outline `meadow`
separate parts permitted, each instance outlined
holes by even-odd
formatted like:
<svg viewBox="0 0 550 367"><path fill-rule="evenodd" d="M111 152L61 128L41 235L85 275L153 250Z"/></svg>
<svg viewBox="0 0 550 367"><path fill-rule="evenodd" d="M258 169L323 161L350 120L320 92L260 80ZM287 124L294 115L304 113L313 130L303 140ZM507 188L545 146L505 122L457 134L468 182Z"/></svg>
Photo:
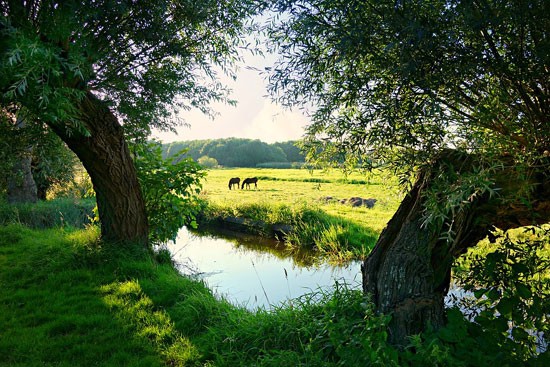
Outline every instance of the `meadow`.
<svg viewBox="0 0 550 367"><path fill-rule="evenodd" d="M200 195L208 204L205 214L207 218L235 216L272 223L283 223L293 225L296 231L286 239L289 246L313 246L335 260L363 259L372 248L380 233L397 209L402 198L396 178L382 172L367 174L355 173L347 175L337 170L278 169L258 168L209 169ZM231 177L254 177L258 178L257 188L252 185L250 189L229 189L228 182ZM354 207L348 203L342 204L339 200L357 197L377 200L372 209L365 206Z"/></svg>

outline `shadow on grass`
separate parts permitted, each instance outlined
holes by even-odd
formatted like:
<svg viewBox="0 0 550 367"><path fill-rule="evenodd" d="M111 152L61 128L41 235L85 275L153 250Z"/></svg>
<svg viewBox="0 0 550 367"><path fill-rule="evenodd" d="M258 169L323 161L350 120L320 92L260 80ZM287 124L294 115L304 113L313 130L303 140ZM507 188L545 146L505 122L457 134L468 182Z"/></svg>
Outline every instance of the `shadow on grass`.
<svg viewBox="0 0 550 367"><path fill-rule="evenodd" d="M177 314L177 303L185 297L201 294L202 298L214 300L209 290L197 281L187 286L170 265L157 265L146 252L141 254L97 243L91 245L86 231L66 232L60 229L32 230L16 225L0 227L0 366L40 366L44 365L75 366L99 365L104 366L181 366L195 363L200 357L198 350L188 338L179 331L165 309L172 307ZM172 279L179 279L179 284L159 282L159 274L171 274ZM200 325L198 314L187 323ZM163 304L162 289L171 291ZM195 327L195 332L203 331Z"/></svg>

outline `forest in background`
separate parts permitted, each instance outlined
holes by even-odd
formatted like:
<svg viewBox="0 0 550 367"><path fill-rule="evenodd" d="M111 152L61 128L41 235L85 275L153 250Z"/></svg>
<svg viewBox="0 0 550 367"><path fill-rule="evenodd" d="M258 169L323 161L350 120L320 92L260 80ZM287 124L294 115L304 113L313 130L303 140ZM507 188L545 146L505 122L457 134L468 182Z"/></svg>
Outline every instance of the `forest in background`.
<svg viewBox="0 0 550 367"><path fill-rule="evenodd" d="M210 167L219 165L226 167L258 167L281 168L294 168L299 167L305 162L305 158L296 145L296 141L276 142L278 143L269 144L256 139L232 138L224 139L200 140L173 142L162 146L163 157L166 158L176 155L183 150L188 150L182 157L189 157L202 164Z"/></svg>

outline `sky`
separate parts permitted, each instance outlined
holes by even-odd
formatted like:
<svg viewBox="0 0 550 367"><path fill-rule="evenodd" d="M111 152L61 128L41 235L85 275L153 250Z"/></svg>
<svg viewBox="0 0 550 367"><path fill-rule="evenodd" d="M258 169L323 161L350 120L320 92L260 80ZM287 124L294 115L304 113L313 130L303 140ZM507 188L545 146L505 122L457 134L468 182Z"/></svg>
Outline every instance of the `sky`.
<svg viewBox="0 0 550 367"><path fill-rule="evenodd" d="M179 141L227 138L231 137L257 139L269 143L300 139L308 122L308 118L298 110L289 110L271 101L267 94L267 83L257 69L262 69L272 61L259 55L243 54L246 64L254 68L240 67L235 81L227 77L221 78L222 82L233 90L231 98L237 101L237 106L232 106L219 103L212 104L213 109L219 114L213 119L203 114L199 111L184 111L179 115L191 126L178 126L177 134L157 131L153 131L153 137L165 143Z"/></svg>

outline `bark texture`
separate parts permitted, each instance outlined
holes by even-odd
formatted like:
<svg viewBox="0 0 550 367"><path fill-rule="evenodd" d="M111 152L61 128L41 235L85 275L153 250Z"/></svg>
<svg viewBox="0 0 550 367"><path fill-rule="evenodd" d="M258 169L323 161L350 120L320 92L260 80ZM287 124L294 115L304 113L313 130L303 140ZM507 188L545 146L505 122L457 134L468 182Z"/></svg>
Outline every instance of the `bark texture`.
<svg viewBox="0 0 550 367"><path fill-rule="evenodd" d="M437 329L445 324L444 298L449 288L451 276L451 267L454 259L485 237L493 226L504 230L528 224L544 223L550 220L550 187L547 174L534 171L529 176L529 182L519 183L512 178L517 175L507 175L506 168L495 174L495 185L503 190L499 197L478 197L463 209L454 213L451 224L448 220L444 225L452 224L455 234L451 242L440 238L441 228L422 227L425 195L435 176L444 167L455 167L462 171L470 170L476 158L447 150L431 168L420 173L415 184L381 234L375 247L363 265L363 292L370 294L378 312L393 315L389 327L389 340L393 345L404 346L407 342L407 337L421 332L431 327ZM531 202L505 199L507 193L512 192L518 184L531 184L534 189Z"/></svg>
<svg viewBox="0 0 550 367"><path fill-rule="evenodd" d="M77 133L70 134L58 126L51 126L81 161L89 174L95 191L101 225L101 231L103 239L111 242L134 243L141 243L147 247L148 231L148 224L144 200L141 191L132 159L124 137L123 130L116 117L105 104L89 92L80 105L81 120L90 133L89 138Z"/></svg>

